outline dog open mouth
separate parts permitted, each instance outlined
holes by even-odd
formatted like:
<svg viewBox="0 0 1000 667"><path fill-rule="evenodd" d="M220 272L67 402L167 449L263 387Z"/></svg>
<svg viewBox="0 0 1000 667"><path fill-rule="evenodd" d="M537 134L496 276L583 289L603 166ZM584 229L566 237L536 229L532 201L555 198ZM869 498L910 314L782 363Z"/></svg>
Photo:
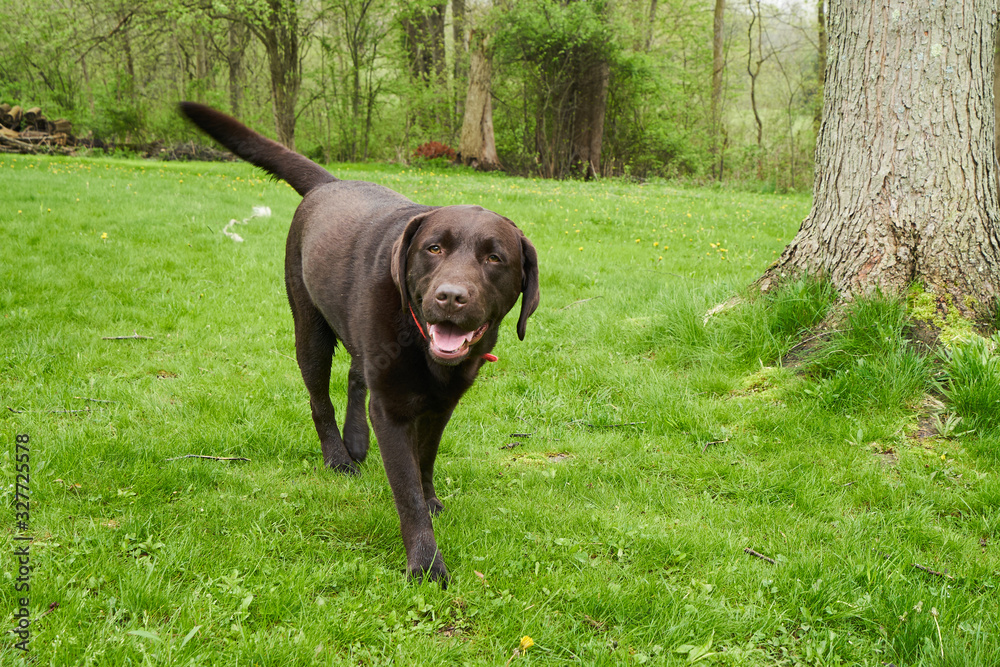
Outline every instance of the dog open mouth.
<svg viewBox="0 0 1000 667"><path fill-rule="evenodd" d="M428 339L430 350L434 356L446 360L454 360L462 358L468 353L468 349L482 338L489 326L489 321L473 331L467 331L450 322L445 321L437 324L428 324Z"/></svg>

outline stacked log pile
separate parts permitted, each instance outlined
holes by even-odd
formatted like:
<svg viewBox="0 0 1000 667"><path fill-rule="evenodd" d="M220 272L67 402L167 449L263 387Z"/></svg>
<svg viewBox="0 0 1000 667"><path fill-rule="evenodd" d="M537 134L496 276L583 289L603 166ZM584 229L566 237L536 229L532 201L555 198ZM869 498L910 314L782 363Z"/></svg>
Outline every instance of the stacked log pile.
<svg viewBox="0 0 1000 667"><path fill-rule="evenodd" d="M69 153L68 147L76 145L76 139L72 132L72 124L65 119L48 120L39 107L24 109L20 106L3 103L0 107L0 152L29 153L46 152Z"/></svg>

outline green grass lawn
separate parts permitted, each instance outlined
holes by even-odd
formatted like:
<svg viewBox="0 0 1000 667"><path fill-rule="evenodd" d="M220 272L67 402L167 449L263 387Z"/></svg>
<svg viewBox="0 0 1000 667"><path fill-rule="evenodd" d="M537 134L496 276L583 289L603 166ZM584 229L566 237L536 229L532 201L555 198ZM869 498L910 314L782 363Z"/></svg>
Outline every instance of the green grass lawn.
<svg viewBox="0 0 1000 667"><path fill-rule="evenodd" d="M424 204L479 203L518 222L540 251L542 302L520 343L509 317L491 363L457 409L438 456L437 489L447 508L434 526L453 580L447 589L407 582L397 516L376 449L355 479L325 471L294 355L292 321L283 286L284 237L299 196L244 164L187 164L0 156L0 427L4 512L0 520L0 613L5 629L17 624L15 484L15 434L30 435L30 652L26 659L9 633L0 644L0 663L68 665L505 665L526 635L535 642L509 664L1000 665L1000 486L997 436L916 437L933 363L903 346L897 306L874 302L809 373L778 362L824 314L830 294L811 282L703 320L705 311L740 291L775 259L809 210L807 196L766 196L655 183L539 181L447 169L339 166L336 175L383 183ZM339 410L344 406L348 358L336 357L331 390ZM263 204L274 214L234 228L246 242L232 242L220 230ZM182 458L186 453L251 459L232 462Z"/></svg>

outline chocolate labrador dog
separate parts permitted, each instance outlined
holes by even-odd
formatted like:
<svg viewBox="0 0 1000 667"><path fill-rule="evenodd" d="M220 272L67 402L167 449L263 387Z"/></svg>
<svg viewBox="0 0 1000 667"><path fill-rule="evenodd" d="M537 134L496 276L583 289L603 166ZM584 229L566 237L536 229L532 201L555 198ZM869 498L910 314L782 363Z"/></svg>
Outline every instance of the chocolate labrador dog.
<svg viewBox="0 0 1000 667"><path fill-rule="evenodd" d="M521 296L517 333L523 341L527 320L539 304L539 278L536 248L510 220L478 206L426 206L415 203L388 188L368 182L339 180L314 162L250 130L231 117L198 103L181 102L180 109L192 122L238 156L290 184L303 198L292 220L286 246L285 281L294 321L296 354L307 391L326 466L354 474L369 448L369 431L365 411L365 397L370 391L369 414L399 515L409 575L419 580L425 576L446 586L448 574L433 534L431 516L444 509L434 490L433 469L442 433L459 399L471 385L496 342L501 321ZM338 340L351 356L343 437L339 431L329 393L332 357Z"/></svg>

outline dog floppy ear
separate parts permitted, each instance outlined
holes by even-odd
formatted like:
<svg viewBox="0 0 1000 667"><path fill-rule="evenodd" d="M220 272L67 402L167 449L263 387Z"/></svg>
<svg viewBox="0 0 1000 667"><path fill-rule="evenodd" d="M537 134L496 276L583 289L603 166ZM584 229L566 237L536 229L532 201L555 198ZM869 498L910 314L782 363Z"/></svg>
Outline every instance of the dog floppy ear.
<svg viewBox="0 0 1000 667"><path fill-rule="evenodd" d="M522 286L521 309L517 325L517 333L520 340L524 339L526 331L526 323L528 318L536 309L540 302L539 285L539 275L537 253L532 243L521 233L520 239L521 243L522 265Z"/></svg>
<svg viewBox="0 0 1000 667"><path fill-rule="evenodd" d="M420 226L432 211L428 211L415 216L408 221L402 233L393 245L390 270L392 279L399 289L403 308L407 308L409 304L409 297L406 282L407 257L410 244Z"/></svg>

